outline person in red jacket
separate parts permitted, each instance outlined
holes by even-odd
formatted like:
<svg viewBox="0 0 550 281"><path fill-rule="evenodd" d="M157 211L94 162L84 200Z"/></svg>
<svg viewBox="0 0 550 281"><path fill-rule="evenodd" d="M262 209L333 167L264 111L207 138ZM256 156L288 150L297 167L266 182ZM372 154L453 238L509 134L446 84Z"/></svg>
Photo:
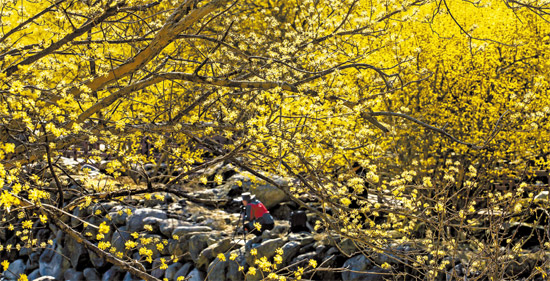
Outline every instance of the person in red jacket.
<svg viewBox="0 0 550 281"><path fill-rule="evenodd" d="M261 235L264 230L270 230L274 228L274 220L270 213L264 205L252 195L248 191L242 194L240 199L245 207L244 223L243 227L246 232L251 232L257 236ZM257 230L254 225L257 221L261 226L260 231Z"/></svg>

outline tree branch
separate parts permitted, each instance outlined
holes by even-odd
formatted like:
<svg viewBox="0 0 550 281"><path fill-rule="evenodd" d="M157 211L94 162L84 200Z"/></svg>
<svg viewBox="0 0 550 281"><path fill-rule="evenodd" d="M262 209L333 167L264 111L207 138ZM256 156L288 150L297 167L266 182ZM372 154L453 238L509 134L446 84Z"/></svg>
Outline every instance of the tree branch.
<svg viewBox="0 0 550 281"><path fill-rule="evenodd" d="M97 17L87 22L73 32L67 35L62 39L52 44L47 48L32 56L28 57L22 61L17 64L10 67L5 71L8 77L12 75L17 70L19 66L26 65L30 64L38 60L63 46L64 45L88 31L109 17L117 13L119 7L120 7L125 3L122 1L116 5L108 8L104 13Z"/></svg>
<svg viewBox="0 0 550 281"><path fill-rule="evenodd" d="M408 115L400 113L390 112L363 112L362 115L369 116L394 116L403 118L413 122L433 131L437 132L453 141L467 146L473 149L478 150L485 148L480 146L470 143L462 141L456 138L444 130L430 125L412 117Z"/></svg>

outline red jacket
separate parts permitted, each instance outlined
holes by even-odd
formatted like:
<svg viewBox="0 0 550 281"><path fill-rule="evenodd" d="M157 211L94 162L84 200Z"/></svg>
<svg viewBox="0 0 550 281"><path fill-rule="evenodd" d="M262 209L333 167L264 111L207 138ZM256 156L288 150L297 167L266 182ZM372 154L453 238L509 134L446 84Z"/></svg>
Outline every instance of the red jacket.
<svg viewBox="0 0 550 281"><path fill-rule="evenodd" d="M266 207L259 201L255 199L250 202L246 205L245 221L257 221L261 223L262 224L269 224L274 222L272 217Z"/></svg>

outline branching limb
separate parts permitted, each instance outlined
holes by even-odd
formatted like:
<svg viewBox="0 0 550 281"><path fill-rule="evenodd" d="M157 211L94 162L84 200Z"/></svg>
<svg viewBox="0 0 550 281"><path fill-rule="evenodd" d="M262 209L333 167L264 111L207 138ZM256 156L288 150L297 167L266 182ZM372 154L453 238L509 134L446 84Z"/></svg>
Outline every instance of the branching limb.
<svg viewBox="0 0 550 281"><path fill-rule="evenodd" d="M408 115L400 113L390 112L364 112L363 114L366 116L394 116L406 119L438 133L450 139L455 142L465 145L473 149L478 150L485 148L480 146L470 143L462 141L456 138L444 130L430 125Z"/></svg>
<svg viewBox="0 0 550 281"><path fill-rule="evenodd" d="M56 184L58 191L58 206L60 209L63 205L64 201L64 196L63 192L62 185L54 169L51 159L51 153L50 149L49 144L45 145L46 150L48 165L53 178Z"/></svg>
<svg viewBox="0 0 550 281"><path fill-rule="evenodd" d="M28 65L36 61L60 48L74 39L80 36L93 28L103 21L111 16L116 14L119 7L121 7L125 2L121 2L118 4L113 6L106 9L104 13L97 17L87 22L73 32L66 36L62 39L52 44L47 48L32 56L28 57L22 61L17 64L10 67L5 71L7 76L11 76L17 70L19 66Z"/></svg>
<svg viewBox="0 0 550 281"><path fill-rule="evenodd" d="M58 0L58 1L46 8L40 12L29 18L21 23L20 24L9 31L1 38L0 39L0 43L4 42L9 36L18 31L23 27L41 16L46 13L53 9L53 8L66 1L67 0Z"/></svg>

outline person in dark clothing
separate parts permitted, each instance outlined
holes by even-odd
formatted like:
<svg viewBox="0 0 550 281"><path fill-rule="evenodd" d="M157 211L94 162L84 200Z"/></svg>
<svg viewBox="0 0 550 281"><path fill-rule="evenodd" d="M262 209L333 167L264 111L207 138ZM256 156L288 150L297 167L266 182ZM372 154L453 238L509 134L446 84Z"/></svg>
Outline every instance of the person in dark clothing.
<svg viewBox="0 0 550 281"><path fill-rule="evenodd" d="M257 236L261 235L264 230L270 230L274 228L274 220L270 213L264 205L252 195L248 192L242 194L240 199L245 207L244 223L243 227L246 232L251 232ZM259 232L254 225L256 222L260 223L261 227Z"/></svg>

